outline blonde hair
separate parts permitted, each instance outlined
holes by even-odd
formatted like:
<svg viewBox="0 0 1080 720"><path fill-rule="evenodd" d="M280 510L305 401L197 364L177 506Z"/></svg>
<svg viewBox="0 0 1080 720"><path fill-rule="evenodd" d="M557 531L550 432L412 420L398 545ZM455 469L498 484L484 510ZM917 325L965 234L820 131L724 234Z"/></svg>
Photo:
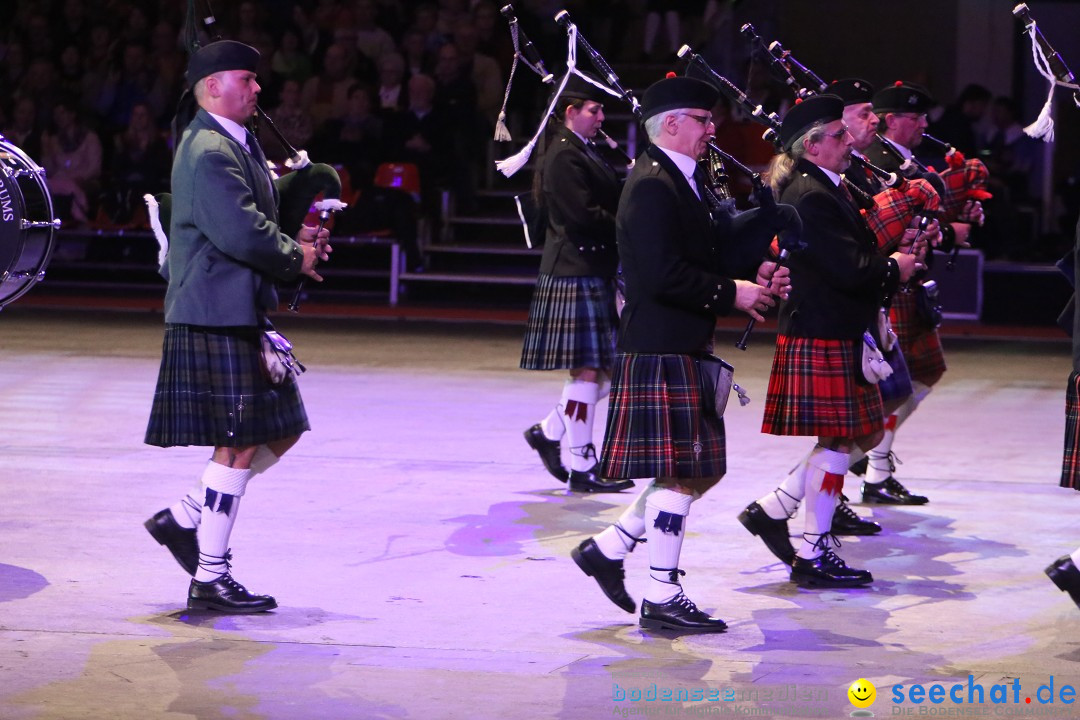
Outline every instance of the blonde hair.
<svg viewBox="0 0 1080 720"><path fill-rule="evenodd" d="M816 121L803 133L795 139L790 150L773 157L766 172L767 180L777 196L791 183L797 161L806 155L806 143L819 142L824 135L823 128L826 123L822 121Z"/></svg>

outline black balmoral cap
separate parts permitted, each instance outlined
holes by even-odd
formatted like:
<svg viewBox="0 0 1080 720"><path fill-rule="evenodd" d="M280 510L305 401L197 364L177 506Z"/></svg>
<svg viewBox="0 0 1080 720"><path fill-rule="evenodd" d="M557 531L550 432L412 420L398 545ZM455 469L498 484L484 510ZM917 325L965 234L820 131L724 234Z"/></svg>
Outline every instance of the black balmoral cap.
<svg viewBox="0 0 1080 720"><path fill-rule="evenodd" d="M692 78L674 76L660 80L648 87L644 94L642 104L642 119L646 120L666 111L685 108L690 109L712 110L719 98L719 91L706 82Z"/></svg>
<svg viewBox="0 0 1080 720"><path fill-rule="evenodd" d="M198 81L217 72L233 70L244 70L255 72L260 54L255 48L240 42L228 40L222 40L207 44L194 53L189 59L186 76L189 84L193 86Z"/></svg>
<svg viewBox="0 0 1080 720"><path fill-rule="evenodd" d="M897 113L925 113L934 106L935 102L926 89L918 85L898 81L892 85L879 90L872 98L874 112Z"/></svg>
<svg viewBox="0 0 1080 720"><path fill-rule="evenodd" d="M615 96L609 94L602 89L591 84L575 73L573 73L567 80L567 82L560 96L560 100L573 100L578 99L603 103L613 99ZM599 81L590 76L590 79Z"/></svg>
<svg viewBox="0 0 1080 720"><path fill-rule="evenodd" d="M794 142L798 138L817 122L828 123L842 118L845 104L840 97L830 94L822 94L809 97L798 102L785 116L781 124L780 135L784 151L790 151Z"/></svg>
<svg viewBox="0 0 1080 720"><path fill-rule="evenodd" d="M827 88L826 93L840 97L844 102L845 106L849 105L872 102L874 91L874 87L865 80L857 78L849 78L835 81Z"/></svg>

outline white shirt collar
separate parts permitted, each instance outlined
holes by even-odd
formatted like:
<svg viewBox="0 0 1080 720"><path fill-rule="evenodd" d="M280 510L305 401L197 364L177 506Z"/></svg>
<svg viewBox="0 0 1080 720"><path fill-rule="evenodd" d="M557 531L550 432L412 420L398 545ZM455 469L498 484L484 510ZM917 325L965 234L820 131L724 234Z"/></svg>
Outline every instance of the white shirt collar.
<svg viewBox="0 0 1080 720"><path fill-rule="evenodd" d="M247 130L243 126L228 118L207 111L229 134L235 140L241 144L246 149L250 151L247 142Z"/></svg>
<svg viewBox="0 0 1080 720"><path fill-rule="evenodd" d="M693 178L697 165L697 161L687 155L661 147L657 144L657 148L665 153L674 163L686 178L692 187L696 187Z"/></svg>
<svg viewBox="0 0 1080 720"><path fill-rule="evenodd" d="M835 186L839 186L842 178L840 174L835 173L823 167L819 166L817 167L832 181Z"/></svg>
<svg viewBox="0 0 1080 720"><path fill-rule="evenodd" d="M890 140L891 144L898 149L905 159L910 159L913 155L913 151L906 147L896 142L897 141Z"/></svg>

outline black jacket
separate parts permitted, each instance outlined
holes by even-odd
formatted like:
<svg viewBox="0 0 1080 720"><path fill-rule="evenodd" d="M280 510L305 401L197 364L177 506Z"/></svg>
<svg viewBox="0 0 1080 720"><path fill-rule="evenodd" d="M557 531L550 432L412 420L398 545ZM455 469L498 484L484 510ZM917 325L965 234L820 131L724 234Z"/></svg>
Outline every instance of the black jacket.
<svg viewBox="0 0 1080 720"><path fill-rule="evenodd" d="M789 261L792 289L788 300L781 306L779 331L786 336L831 339L856 339L876 322L876 315L884 298L893 294L899 285L899 269L895 261L878 255L875 237L853 204L822 170L809 161L800 160L796 167L793 181L782 190L781 201L794 205L802 218L804 249L793 254Z"/></svg>
<svg viewBox="0 0 1080 720"><path fill-rule="evenodd" d="M543 165L542 187L548 222L540 272L560 277L587 276L614 277L618 266L618 258L615 240L615 214L618 207L621 184L614 170L594 153L590 155L581 139L566 127L559 127L546 152Z"/></svg>
<svg viewBox="0 0 1080 720"><path fill-rule="evenodd" d="M703 351L711 345L717 315L726 315L733 309L736 291L733 277L751 277L764 257L775 230L775 219L753 211L715 222L677 167L661 149L651 146L639 157L623 191L617 212L616 232L625 285L627 303L622 314L618 345L623 352L690 354Z"/></svg>

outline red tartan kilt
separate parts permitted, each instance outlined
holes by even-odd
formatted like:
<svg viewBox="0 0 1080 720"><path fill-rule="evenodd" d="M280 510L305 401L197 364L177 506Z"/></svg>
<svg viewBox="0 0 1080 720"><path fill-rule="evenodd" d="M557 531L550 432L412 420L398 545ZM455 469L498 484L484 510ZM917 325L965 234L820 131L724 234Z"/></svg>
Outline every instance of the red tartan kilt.
<svg viewBox="0 0 1080 720"><path fill-rule="evenodd" d="M1080 373L1074 371L1070 376L1066 393L1066 402L1065 411L1066 419L1063 460L1060 486L1080 490Z"/></svg>
<svg viewBox="0 0 1080 720"><path fill-rule="evenodd" d="M686 355L617 353L614 365L607 423L601 458L600 476L610 479L656 478L718 478L726 473L726 446L723 420L706 413L703 406L699 369L694 358Z"/></svg>
<svg viewBox="0 0 1080 720"><path fill-rule="evenodd" d="M849 438L861 438L883 429L883 407L878 387L861 380L861 340L801 338L778 335L765 406L762 431L768 434Z"/></svg>
<svg viewBox="0 0 1080 720"><path fill-rule="evenodd" d="M897 337L912 379L931 387L940 380L946 368L943 350L937 330L929 326L917 316L915 290L909 293L897 292L893 299L890 315L890 321Z"/></svg>

